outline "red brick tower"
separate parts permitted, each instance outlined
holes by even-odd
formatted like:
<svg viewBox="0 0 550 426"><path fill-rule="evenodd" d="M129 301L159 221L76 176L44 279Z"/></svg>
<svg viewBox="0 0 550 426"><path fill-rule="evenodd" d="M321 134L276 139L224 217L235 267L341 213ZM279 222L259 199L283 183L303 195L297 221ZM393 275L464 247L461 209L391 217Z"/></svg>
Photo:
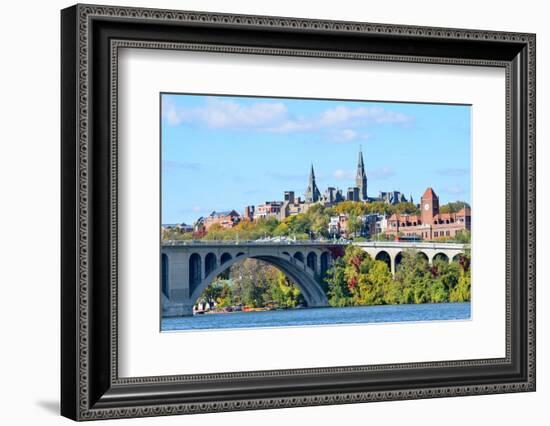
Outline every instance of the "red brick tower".
<svg viewBox="0 0 550 426"><path fill-rule="evenodd" d="M439 214L439 201L437 196L432 188L427 188L421 198L420 208L421 210L421 219L423 224L433 224L433 220L435 215Z"/></svg>

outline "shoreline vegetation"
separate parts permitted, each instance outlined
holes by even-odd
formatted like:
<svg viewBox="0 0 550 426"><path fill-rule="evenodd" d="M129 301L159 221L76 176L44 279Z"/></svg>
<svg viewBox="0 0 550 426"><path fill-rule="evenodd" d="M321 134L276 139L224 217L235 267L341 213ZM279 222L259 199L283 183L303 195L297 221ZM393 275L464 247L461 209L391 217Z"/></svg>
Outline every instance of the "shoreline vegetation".
<svg viewBox="0 0 550 426"><path fill-rule="evenodd" d="M448 262L442 259L435 259L431 265L427 259L415 250L406 250L402 252L402 259L393 277L386 262L373 259L357 246L348 245L343 256L335 260L322 282L322 286L327 296L330 307L340 307L461 302L469 302L471 297L470 253L466 252L456 260ZM215 280L203 293L199 299L195 313L223 313L247 311L264 311L305 307L305 301L298 287L290 282L284 274L276 268L264 262L246 258L243 262L233 265L229 271Z"/></svg>

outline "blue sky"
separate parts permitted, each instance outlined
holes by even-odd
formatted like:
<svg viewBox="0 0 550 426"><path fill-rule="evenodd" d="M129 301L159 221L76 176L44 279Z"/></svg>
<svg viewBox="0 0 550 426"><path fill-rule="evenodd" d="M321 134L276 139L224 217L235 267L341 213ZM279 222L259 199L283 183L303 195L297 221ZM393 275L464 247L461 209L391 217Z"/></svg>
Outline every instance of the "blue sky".
<svg viewBox="0 0 550 426"><path fill-rule="evenodd" d="M431 185L442 203L458 200L470 201L471 112L469 106L372 102L170 94L161 94L162 223L193 223L197 218L213 211L234 209L242 213L246 205L256 205L269 200L282 200L284 190L294 190L297 196L303 195L307 186L310 164L314 165L318 187L322 193L328 185L346 189L354 184L358 152L362 148L368 180L368 196L377 196L379 191L401 191L418 202L425 189Z"/></svg>

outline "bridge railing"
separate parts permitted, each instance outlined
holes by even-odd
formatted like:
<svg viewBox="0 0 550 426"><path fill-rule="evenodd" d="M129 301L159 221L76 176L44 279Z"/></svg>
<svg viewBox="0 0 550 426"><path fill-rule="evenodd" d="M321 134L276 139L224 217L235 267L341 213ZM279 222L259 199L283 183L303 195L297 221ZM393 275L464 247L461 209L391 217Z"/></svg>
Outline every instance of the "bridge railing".
<svg viewBox="0 0 550 426"><path fill-rule="evenodd" d="M263 239L261 240L166 240L161 243L162 246L197 246L201 245L206 246L249 246L268 245L272 246L276 245L281 246L328 246L353 244L360 247L383 248L389 248L393 247L398 248L413 248L426 249L430 248L437 249L466 249L470 247L470 244L445 242L426 242L376 241L354 242L342 239L336 240L279 240Z"/></svg>
<svg viewBox="0 0 550 426"><path fill-rule="evenodd" d="M284 240L280 241L276 240L163 240L160 245L167 246L193 246L200 245L209 246L213 245L226 246L235 245L239 246L254 245L273 245L290 246L294 245L299 246L322 245L330 246L337 245L345 245L350 244L350 241L344 240Z"/></svg>
<svg viewBox="0 0 550 426"><path fill-rule="evenodd" d="M408 247L412 248L429 249L429 248L436 249L466 249L470 247L470 244L463 243L447 242L437 242L395 241L367 241L363 242L352 243L360 247L383 248L389 248L393 247L398 248Z"/></svg>

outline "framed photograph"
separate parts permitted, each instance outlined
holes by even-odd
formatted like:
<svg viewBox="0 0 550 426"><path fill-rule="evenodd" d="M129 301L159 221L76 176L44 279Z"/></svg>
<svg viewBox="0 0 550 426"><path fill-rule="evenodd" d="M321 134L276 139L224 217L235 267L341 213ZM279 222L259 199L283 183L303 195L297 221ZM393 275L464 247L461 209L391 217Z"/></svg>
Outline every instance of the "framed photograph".
<svg viewBox="0 0 550 426"><path fill-rule="evenodd" d="M62 85L62 319L61 415L77 420L151 416L530 391L535 391L535 34L84 5L77 5L61 11Z"/></svg>

